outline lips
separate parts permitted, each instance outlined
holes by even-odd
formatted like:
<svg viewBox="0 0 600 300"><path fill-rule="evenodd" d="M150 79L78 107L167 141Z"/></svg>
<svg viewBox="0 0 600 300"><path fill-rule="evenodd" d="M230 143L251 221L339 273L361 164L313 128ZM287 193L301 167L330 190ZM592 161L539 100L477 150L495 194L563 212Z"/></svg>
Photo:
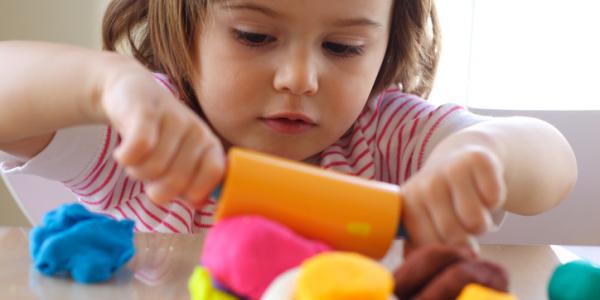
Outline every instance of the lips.
<svg viewBox="0 0 600 300"><path fill-rule="evenodd" d="M309 117L303 114L295 113L279 113L260 118L261 122L267 126L270 129L276 132L286 134L299 134L304 133L318 125Z"/></svg>

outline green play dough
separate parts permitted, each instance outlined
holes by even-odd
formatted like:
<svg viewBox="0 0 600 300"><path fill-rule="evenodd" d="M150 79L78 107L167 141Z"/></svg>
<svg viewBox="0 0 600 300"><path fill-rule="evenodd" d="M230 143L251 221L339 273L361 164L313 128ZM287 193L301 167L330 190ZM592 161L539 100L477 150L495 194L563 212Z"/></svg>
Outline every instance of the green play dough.
<svg viewBox="0 0 600 300"><path fill-rule="evenodd" d="M570 300L593 299L600 299L600 267L592 264L586 261L574 261L557 267L553 274L548 287L549 300Z"/></svg>
<svg viewBox="0 0 600 300"><path fill-rule="evenodd" d="M204 268L199 266L194 269L192 276L188 279L188 289L192 300L237 300L237 298L233 296L226 293L220 291L213 286L212 279L208 271Z"/></svg>

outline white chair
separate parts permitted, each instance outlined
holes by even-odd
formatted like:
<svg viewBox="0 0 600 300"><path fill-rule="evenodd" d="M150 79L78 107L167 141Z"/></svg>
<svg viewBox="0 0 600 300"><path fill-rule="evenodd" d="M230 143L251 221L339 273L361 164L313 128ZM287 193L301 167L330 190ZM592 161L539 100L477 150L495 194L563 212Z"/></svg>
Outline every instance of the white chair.
<svg viewBox="0 0 600 300"><path fill-rule="evenodd" d="M44 179L36 176L16 174L2 174L0 171L0 174L4 180L9 191L26 217L33 226L41 224L42 219L45 213L55 208L64 203L77 201L75 196L66 188L62 184Z"/></svg>

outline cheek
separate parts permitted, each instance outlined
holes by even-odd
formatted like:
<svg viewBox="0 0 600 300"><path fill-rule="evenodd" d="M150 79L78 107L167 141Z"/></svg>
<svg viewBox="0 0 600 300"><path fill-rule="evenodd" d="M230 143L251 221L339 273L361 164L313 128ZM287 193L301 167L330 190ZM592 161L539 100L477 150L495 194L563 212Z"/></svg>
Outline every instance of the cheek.
<svg viewBox="0 0 600 300"><path fill-rule="evenodd" d="M333 115L336 116L337 121L344 125L346 127L348 127L354 123L362 111L368 99L368 95L366 96L358 96L363 94L361 93L351 93L347 94L343 101L339 101L337 107L334 111Z"/></svg>
<svg viewBox="0 0 600 300"><path fill-rule="evenodd" d="M237 84L240 80L240 74L238 66L230 61L223 59L221 54L210 47L205 47L202 51L201 57L200 72L203 76L200 76L197 86L200 104L208 115L212 111L228 111L235 108L238 101L242 101L239 96L242 85Z"/></svg>
<svg viewBox="0 0 600 300"><path fill-rule="evenodd" d="M352 69L339 70L336 74L331 74L327 83L329 86L330 93L335 94L330 99L334 100L332 104L334 109L345 112L345 116L357 116L362 110L371 93L378 71L377 62L373 62L373 64L363 63L355 65Z"/></svg>

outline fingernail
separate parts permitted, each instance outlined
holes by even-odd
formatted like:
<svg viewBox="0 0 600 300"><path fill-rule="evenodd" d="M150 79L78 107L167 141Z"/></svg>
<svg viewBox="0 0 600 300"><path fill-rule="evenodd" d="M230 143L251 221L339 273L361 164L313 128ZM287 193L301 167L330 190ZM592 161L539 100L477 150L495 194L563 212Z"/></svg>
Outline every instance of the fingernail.
<svg viewBox="0 0 600 300"><path fill-rule="evenodd" d="M472 236L470 236L467 238L467 242L473 251L478 255L480 252L480 247L477 240Z"/></svg>
<svg viewBox="0 0 600 300"><path fill-rule="evenodd" d="M486 227L486 232L492 230L496 227L490 212L486 212L484 215L484 219Z"/></svg>

